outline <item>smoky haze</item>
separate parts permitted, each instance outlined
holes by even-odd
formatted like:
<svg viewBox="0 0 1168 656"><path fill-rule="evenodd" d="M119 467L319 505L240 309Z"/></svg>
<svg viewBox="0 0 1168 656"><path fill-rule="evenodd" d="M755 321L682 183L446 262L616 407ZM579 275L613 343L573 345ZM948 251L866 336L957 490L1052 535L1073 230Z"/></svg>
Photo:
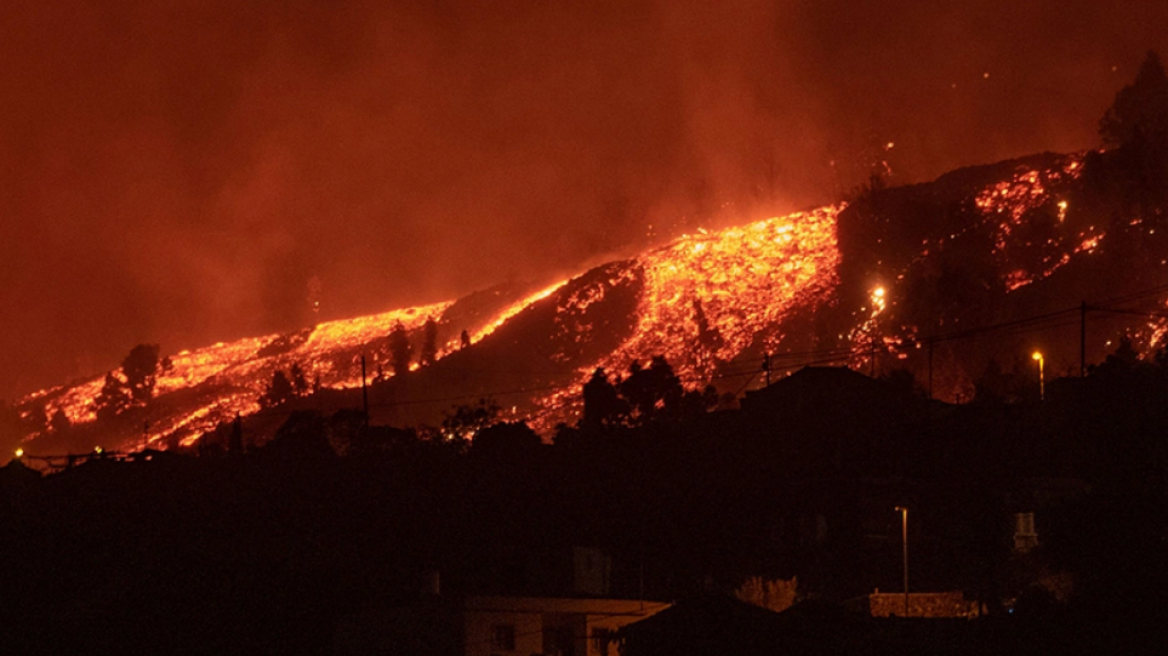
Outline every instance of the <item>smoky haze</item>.
<svg viewBox="0 0 1168 656"><path fill-rule="evenodd" d="M112 368L136 342L161 342L163 353L310 323L308 281L320 281L323 320L453 297L510 278L546 281L704 225L738 222L835 199L886 160L895 184L923 180L954 167L1046 150L1069 151L1097 145L1096 121L1151 47L1168 55L1168 2L913 2L516 2L120 1L16 0L5 5L0 57L0 397Z"/></svg>

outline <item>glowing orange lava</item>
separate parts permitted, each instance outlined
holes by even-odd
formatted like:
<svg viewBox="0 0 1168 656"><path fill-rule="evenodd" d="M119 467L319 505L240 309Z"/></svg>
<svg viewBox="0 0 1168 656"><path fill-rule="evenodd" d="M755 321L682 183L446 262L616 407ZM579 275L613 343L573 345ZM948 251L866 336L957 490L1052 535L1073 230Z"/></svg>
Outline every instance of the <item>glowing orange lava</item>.
<svg viewBox="0 0 1168 656"><path fill-rule="evenodd" d="M1080 177L1082 156L1077 155L1063 158L1061 165L1050 169L1023 168L1015 172L1011 179L991 186L978 193L974 200L994 234L994 255L1004 272L1002 281L1009 292L1047 277L1069 262L1073 254L1092 251L1103 235L1069 234L1064 228L1070 204L1064 199L1054 199L1051 189ZM1020 243L1011 237L1029 221L1037 220L1032 212L1052 203L1057 220L1054 229L1057 235L1045 244ZM1046 246L1046 251L1038 268L1016 265L1017 252L1036 246ZM1070 241L1078 241L1075 246L1070 246Z"/></svg>
<svg viewBox="0 0 1168 656"><path fill-rule="evenodd" d="M161 417L151 423L143 435L125 448L139 448L153 445L180 430L185 436L183 443L192 443L196 436L239 414L246 415L259 410L259 399L276 370L287 370L294 364L302 365L310 379L318 380L323 387L342 388L361 385L359 358L346 353L388 334L399 320L409 330L418 329L430 316L439 316L453 303L443 302L425 306L401 309L358 318L326 322L297 333L250 338L170 355L172 367L159 375L155 390L158 397L182 390L198 390L203 383L215 383L199 400L194 409ZM47 396L46 411L50 416L60 410L76 425L96 420L94 401L103 386L104 375L71 388L38 392L20 401L25 403Z"/></svg>
<svg viewBox="0 0 1168 656"><path fill-rule="evenodd" d="M642 282L636 325L630 338L597 363L581 368L579 380L569 388L540 398L536 404L551 414L578 398L583 384L597 366L622 374L633 361L642 361L663 354L689 388L698 386L712 374L716 362L733 360L766 329L776 327L795 306L824 299L834 287L839 256L836 241L836 220L842 204L759 221L746 226L682 237L675 242L638 258L622 275L639 272ZM781 341L781 336L772 338L771 348ZM592 299L576 299L587 304Z"/></svg>
<svg viewBox="0 0 1168 656"><path fill-rule="evenodd" d="M799 308L813 308L827 300L838 283L837 220L842 204L763 220L745 226L688 235L630 261L610 264L600 271L601 280L558 295L567 281L551 285L507 306L468 329L471 343L476 345L520 313L539 302L555 298L557 330L573 335L578 344L595 328L585 310L616 288L638 291L631 329L622 343L593 362L582 363L561 352L559 362L573 362L574 383L530 400L538 409L533 423L546 432L549 417L565 418L579 402L581 387L597 366L622 375L632 363L663 354L688 387L704 385L722 363L733 361L751 347L777 351L787 337L782 322ZM411 331L420 329L429 317L438 320L454 303L447 301L352 319L327 322L297 332L238 340L171 355L172 367L158 375L155 397L183 394L182 411L159 411L143 434L121 448L128 449L177 442L189 447L200 434L236 416L255 412L272 374L298 364L309 379L326 388L351 388L361 385L360 357L369 344L380 344L398 322ZM1074 227L1074 208L1058 193L1081 173L1082 156L1069 156L1052 169L1020 168L1009 179L971 194L981 217L965 230L988 229L1002 283L1010 292L1050 275L1080 254L1091 254L1105 236L1100 230ZM888 321L896 304L897 283L905 272L892 272L870 286L868 302L841 331L856 357L868 357L877 347L889 351L902 349L917 329L901 326L900 336L882 335L878 323ZM76 425L95 421L94 400L102 388L104 375L73 386L37 391L19 402L26 409L42 403L50 416L60 410ZM1049 222L1049 243L1022 243L1033 220ZM460 346L455 338L438 348L439 359Z"/></svg>

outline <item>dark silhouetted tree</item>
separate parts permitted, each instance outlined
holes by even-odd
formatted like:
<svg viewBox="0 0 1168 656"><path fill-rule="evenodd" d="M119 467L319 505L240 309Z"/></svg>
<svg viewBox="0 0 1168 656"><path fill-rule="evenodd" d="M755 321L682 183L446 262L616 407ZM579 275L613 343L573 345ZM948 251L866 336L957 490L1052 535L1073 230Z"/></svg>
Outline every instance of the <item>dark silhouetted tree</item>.
<svg viewBox="0 0 1168 656"><path fill-rule="evenodd" d="M1130 368L1136 367L1140 363L1139 355L1129 337L1124 334L1120 339L1115 351L1107 356L1105 360L1105 364L1113 364Z"/></svg>
<svg viewBox="0 0 1168 656"><path fill-rule="evenodd" d="M426 320L423 329L423 342L420 353L420 364L426 366L434 363L437 359L438 347L437 343L438 337L438 323L431 317Z"/></svg>
<svg viewBox="0 0 1168 656"><path fill-rule="evenodd" d="M686 391L664 357L658 356L652 359L649 367L643 367L635 361L630 367L630 376L612 383L603 368L597 368L582 390L584 406L582 417L576 426L561 424L556 429L554 444L570 446L588 442L604 434L612 434L618 428L635 428L657 424L674 423L694 418L718 406L719 398L717 390L711 385L699 390Z"/></svg>
<svg viewBox="0 0 1168 656"><path fill-rule="evenodd" d="M1138 368L1143 364L1130 338L1126 335L1121 337L1114 352L1108 354L1103 362L1089 368L1091 375L1124 375Z"/></svg>
<svg viewBox="0 0 1168 656"><path fill-rule="evenodd" d="M265 392L259 399L261 407L268 408L280 405L295 397L295 390L287 375L282 370L278 370L273 373L272 379Z"/></svg>
<svg viewBox="0 0 1168 656"><path fill-rule="evenodd" d="M514 459L530 455L542 445L542 439L524 422L499 422L479 430L470 447L470 453L491 457Z"/></svg>
<svg viewBox="0 0 1168 656"><path fill-rule="evenodd" d="M641 425L651 423L659 417L667 414L669 410L676 410L684 394L684 390L672 367L663 356L654 356L648 367L642 367L637 361L630 366L630 375L617 385L622 397L628 402L631 410L630 423L634 425Z"/></svg>
<svg viewBox="0 0 1168 656"><path fill-rule="evenodd" d="M63 409L58 409L52 416L49 422L49 431L56 433L60 433L68 431L72 426L71 422Z"/></svg>
<svg viewBox="0 0 1168 656"><path fill-rule="evenodd" d="M266 456L284 460L315 460L331 458L336 455L329 441L327 422L319 413L312 411L296 411L281 425L272 441L265 445L262 452Z"/></svg>
<svg viewBox="0 0 1168 656"><path fill-rule="evenodd" d="M1027 381L1014 372L1006 372L996 360L990 359L981 375L974 382L974 401L980 403L1016 403L1027 396ZM1034 391L1037 395L1036 382Z"/></svg>
<svg viewBox="0 0 1168 656"><path fill-rule="evenodd" d="M625 423L628 417L629 404L621 398L616 386L612 383L603 368L597 368L590 379L583 387L582 393L584 405L580 428L590 432L608 430Z"/></svg>
<svg viewBox="0 0 1168 656"><path fill-rule="evenodd" d="M311 390L311 386L306 377L303 370L298 363L293 363L290 368L289 373L290 381L296 395L301 396L307 395Z"/></svg>
<svg viewBox="0 0 1168 656"><path fill-rule="evenodd" d="M227 436L230 430L230 424L223 422L219 422L212 430L204 432L198 440L195 446L195 452L198 457L212 459L221 457L225 455L226 451Z"/></svg>
<svg viewBox="0 0 1168 656"><path fill-rule="evenodd" d="M416 428L400 428L389 426L366 426L362 424L356 431L345 452L338 451L338 455L345 455L357 457L380 456L402 457L418 450L423 443ZM334 438L334 449L337 443Z"/></svg>
<svg viewBox="0 0 1168 656"><path fill-rule="evenodd" d="M1149 51L1133 83L1126 86L1117 93L1114 102L1100 121L1099 132L1105 144L1111 147L1119 147L1142 140L1163 141L1168 135L1168 77L1157 53Z"/></svg>
<svg viewBox="0 0 1168 656"><path fill-rule="evenodd" d="M710 360L715 360L718 352L724 345L724 339L718 330L710 325L700 300L696 298L693 303L694 317L698 331L698 342L701 347L701 359L704 364L711 364Z"/></svg>
<svg viewBox="0 0 1168 656"><path fill-rule="evenodd" d="M159 344L141 344L134 347L123 361L122 370L126 380L125 384L134 402L144 403L152 397L160 365L160 360L159 356L160 348Z"/></svg>
<svg viewBox="0 0 1168 656"><path fill-rule="evenodd" d="M368 428L364 410L348 408L339 410L327 419L326 423L328 440L334 452L340 456L349 455L362 447L362 439Z"/></svg>
<svg viewBox="0 0 1168 656"><path fill-rule="evenodd" d="M242 419L239 413L237 413L231 424L230 434L228 440L228 456L237 457L243 454L244 447L243 440Z"/></svg>
<svg viewBox="0 0 1168 656"><path fill-rule="evenodd" d="M401 321L395 323L389 337L390 362L396 376L400 376L408 373L413 349L407 332Z"/></svg>
<svg viewBox="0 0 1168 656"><path fill-rule="evenodd" d="M465 349L471 345L471 340L468 331L464 329L460 334L460 348Z"/></svg>
<svg viewBox="0 0 1168 656"><path fill-rule="evenodd" d="M473 404L455 406L452 412L447 413L442 422L442 435L447 440L456 441L461 440L465 441L473 439L479 431L496 422L501 409L499 405L489 398L482 398Z"/></svg>
<svg viewBox="0 0 1168 656"><path fill-rule="evenodd" d="M710 326L708 319L705 313L700 299L695 299L693 303L694 313L694 318L697 325L699 342L711 352L715 352L724 345L724 340L718 330Z"/></svg>
<svg viewBox="0 0 1168 656"><path fill-rule="evenodd" d="M918 383L912 371L905 368L896 368L882 375L880 378L882 380L905 395L914 396L924 396L926 393Z"/></svg>
<svg viewBox="0 0 1168 656"><path fill-rule="evenodd" d="M666 407L663 417L668 420L676 421L689 420L706 413L718 407L721 401L718 391L712 384L703 388L684 392L676 408Z"/></svg>
<svg viewBox="0 0 1168 656"><path fill-rule="evenodd" d="M1100 135L1113 152L1089 158L1087 172L1092 187L1101 187L1117 194L1121 211L1115 215L1109 240L1138 246L1150 260L1159 261L1166 239L1168 195L1168 78L1157 54L1149 51L1133 83L1121 89L1100 123ZM1138 214L1141 221L1132 221L1131 213ZM1102 161L1108 164L1100 168Z"/></svg>
<svg viewBox="0 0 1168 656"><path fill-rule="evenodd" d="M102 387L94 401L94 410L98 420L109 420L126 410L132 404L132 398L124 382L112 372L108 372L106 376Z"/></svg>

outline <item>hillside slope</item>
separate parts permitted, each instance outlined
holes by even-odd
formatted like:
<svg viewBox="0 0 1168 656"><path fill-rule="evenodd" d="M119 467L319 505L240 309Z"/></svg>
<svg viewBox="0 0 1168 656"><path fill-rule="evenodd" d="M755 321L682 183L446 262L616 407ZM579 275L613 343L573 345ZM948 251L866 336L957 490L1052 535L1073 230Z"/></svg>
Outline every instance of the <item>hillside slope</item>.
<svg viewBox="0 0 1168 656"><path fill-rule="evenodd" d="M1168 252L1155 235L1156 221L1123 204L1107 181L1107 154L1046 154L954 171L926 184L864 190L849 202L684 237L632 259L608 264L539 290L508 284L460 299L313 326L287 334L259 337L170 355L171 368L160 372L153 399L110 420L96 421L94 401L104 376L38 392L18 401L26 448L61 451L99 444L123 449L183 447L238 413L273 423L294 409L334 410L361 407L361 355L366 356L371 422L397 425L436 424L451 406L490 396L512 417L527 419L546 433L559 421L573 422L582 384L597 366L621 374L634 362L664 354L689 388L713 383L725 394L761 386L764 357L776 375L811 362L842 362L878 374L900 366L936 382L934 394L948 401L973 394L972 383L990 356L1009 363L1035 342L1059 353L1054 361L1067 367L1077 349L1064 344L1066 321L1040 336L1031 331L993 339L991 345L944 341L925 363L921 349L934 337L971 327L1009 321L1161 284ZM439 359L402 376L387 376L390 329L400 321L419 352L424 321L432 317L439 323ZM317 393L260 413L260 398L274 373L297 364L319 385ZM1164 329L1158 322L1142 319L1134 330L1144 349L1155 347ZM60 412L70 420L69 428L48 429L47 420ZM1091 344L1092 358L1100 357L1114 330ZM470 346L459 345L463 329L470 335Z"/></svg>

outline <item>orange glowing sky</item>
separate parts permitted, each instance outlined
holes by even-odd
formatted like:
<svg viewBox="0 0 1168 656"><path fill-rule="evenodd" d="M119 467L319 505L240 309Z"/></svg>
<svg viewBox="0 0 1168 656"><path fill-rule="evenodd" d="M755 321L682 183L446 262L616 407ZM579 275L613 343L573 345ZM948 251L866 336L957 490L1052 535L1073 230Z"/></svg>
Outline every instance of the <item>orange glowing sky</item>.
<svg viewBox="0 0 1168 656"><path fill-rule="evenodd" d="M1094 146L1097 119L1151 47L1168 54L1168 4L1133 0L941 3L742 0L713 4L639 0L568 5L526 1L433 3L154 1L12 0L0 19L0 111L0 397L11 399L33 389L110 369L138 342L159 342L165 354L303 325L444 301L510 277L550 282L678 236L830 203L865 176L875 157L887 158L895 183L928 179L950 168L1044 150L1075 151ZM312 315L306 292L311 279L320 282L321 315Z"/></svg>

